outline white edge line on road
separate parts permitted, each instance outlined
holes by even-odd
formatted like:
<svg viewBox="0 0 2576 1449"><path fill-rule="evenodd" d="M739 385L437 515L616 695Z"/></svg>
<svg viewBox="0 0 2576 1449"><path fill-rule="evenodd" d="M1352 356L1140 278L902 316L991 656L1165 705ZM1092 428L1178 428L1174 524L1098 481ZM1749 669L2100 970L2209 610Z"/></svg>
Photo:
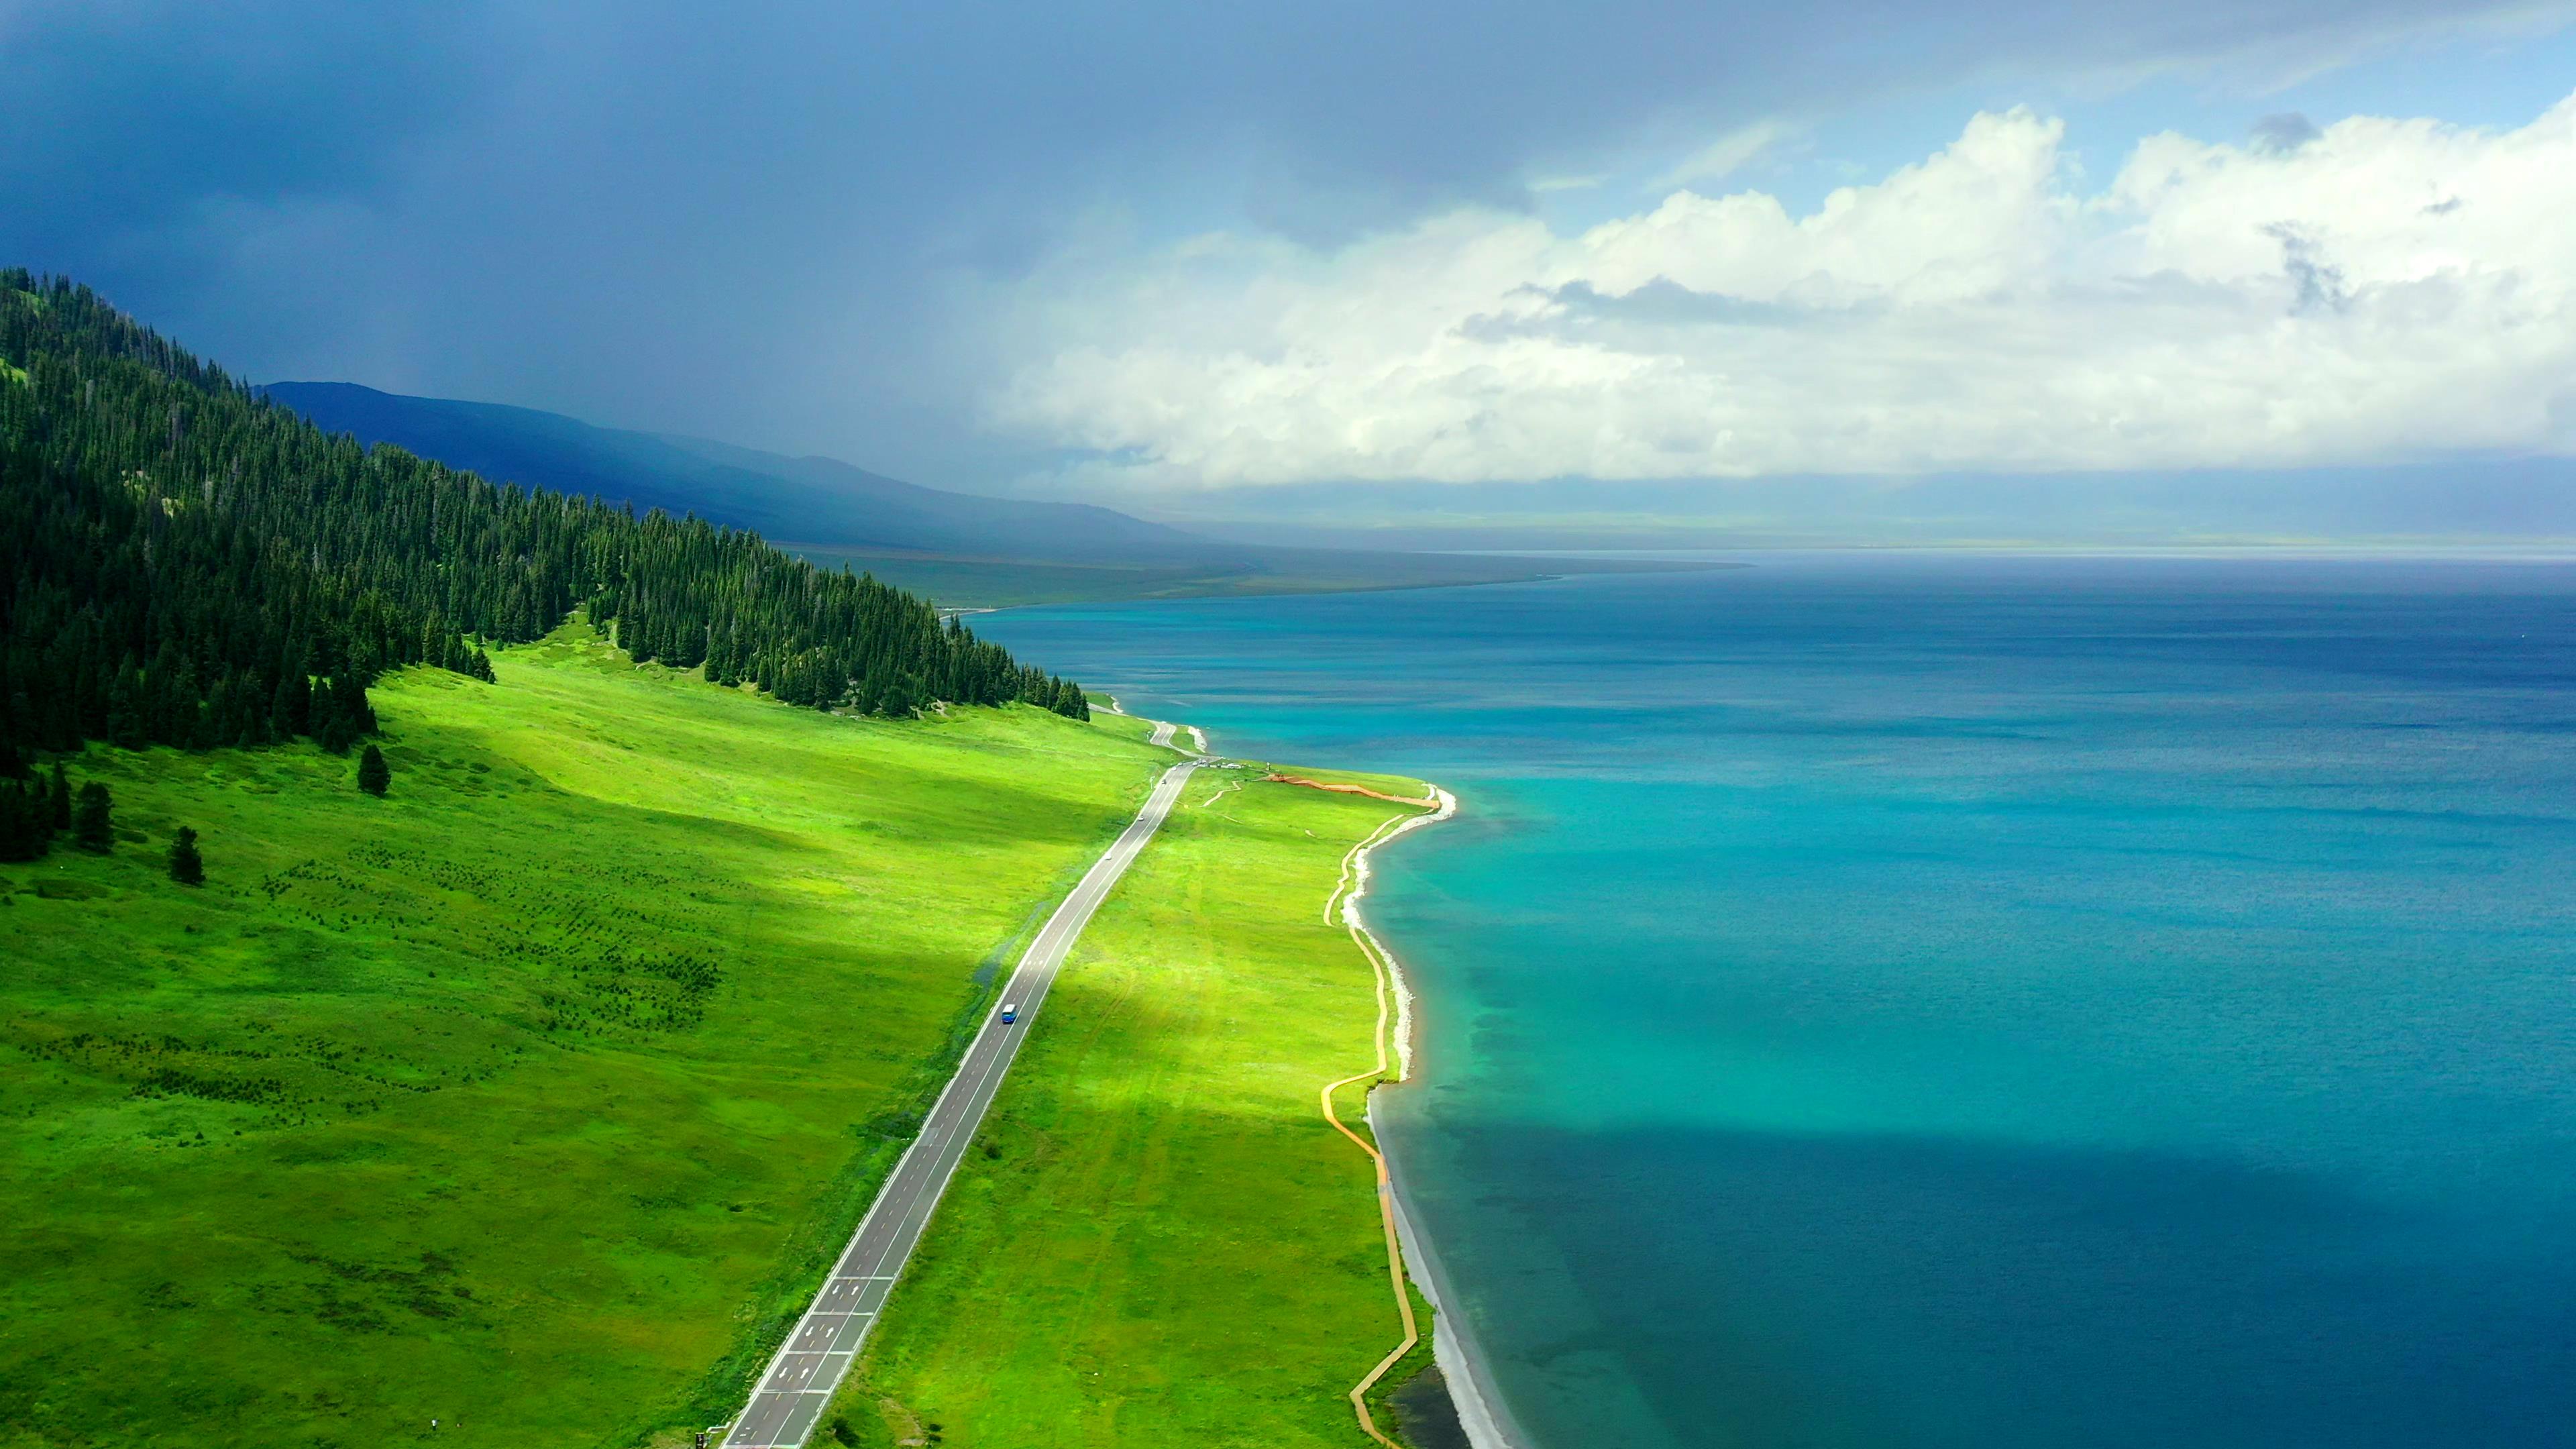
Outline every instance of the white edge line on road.
<svg viewBox="0 0 2576 1449"><path fill-rule="evenodd" d="M1019 1037L1006 1043L1008 1049L993 1054L999 1067L990 1062L984 1076L969 1093L970 1105L978 1092L984 1095L984 1103L973 1113L974 1121L949 1141L959 1143L970 1141L1018 1050L1061 965L1063 958L1115 883L1161 825L1198 763L1189 759L1166 770L1151 789L1137 816L1092 864L1034 938L962 1054L958 1070L948 1080L923 1119L924 1127L907 1145L852 1234L833 1261L835 1268L859 1247L930 1130L961 1081L968 1077L977 1048L991 1035L1003 1004L1016 1002L1020 1005ZM791 1399L836 1393L841 1379L855 1360L859 1345L824 1357L846 1357L831 1383L818 1389L809 1383L792 1388L770 1388L767 1383L794 1350L795 1341L822 1307L822 1299L836 1281L896 1281L928 1223L926 1215L922 1227L915 1230L895 1273L862 1275L828 1274L759 1377L734 1427L745 1425L762 1394ZM896 1239L902 1238L901 1226L926 1196L934 1211L963 1158L962 1148L924 1193L917 1190L896 1218ZM790 1449L809 1438L814 1426L810 1425L795 1439L736 1440L730 1431L724 1442L728 1449ZM1033 961L1046 978L1043 984L1023 993L1030 999L1021 1003L1012 990L1030 970ZM1063 935L1051 961L1044 958L1052 937ZM858 1316L842 1310L825 1310L821 1316ZM878 1257L880 1266L895 1243L890 1240ZM867 1315L870 1329L883 1308ZM1078 923L1068 916L1079 906ZM939 1166L934 1152L933 1167Z"/></svg>

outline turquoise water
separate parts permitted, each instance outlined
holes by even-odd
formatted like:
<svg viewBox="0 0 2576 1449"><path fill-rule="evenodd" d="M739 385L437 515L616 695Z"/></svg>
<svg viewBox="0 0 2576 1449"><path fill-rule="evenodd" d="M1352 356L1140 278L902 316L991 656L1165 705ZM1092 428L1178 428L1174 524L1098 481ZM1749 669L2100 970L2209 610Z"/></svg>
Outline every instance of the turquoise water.
<svg viewBox="0 0 2576 1449"><path fill-rule="evenodd" d="M2576 567L2510 563L1769 556L1746 570L1403 594L1056 609L991 615L984 633L1250 755L1422 774L1461 793L1465 815L1389 850L1372 908L1423 994L1419 1082L1383 1103L1386 1136L1513 1418L1538 1446L2514 1446L2576 1443L2576 655Z"/></svg>

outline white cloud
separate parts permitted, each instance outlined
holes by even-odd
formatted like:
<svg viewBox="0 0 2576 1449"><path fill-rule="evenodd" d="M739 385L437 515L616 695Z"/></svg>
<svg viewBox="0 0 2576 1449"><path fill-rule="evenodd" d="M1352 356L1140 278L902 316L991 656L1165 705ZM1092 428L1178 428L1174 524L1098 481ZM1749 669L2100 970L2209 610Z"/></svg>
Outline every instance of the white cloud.
<svg viewBox="0 0 2576 1449"><path fill-rule="evenodd" d="M1009 322L1020 362L992 406L997 422L1041 444L1089 452L1129 483L1208 486L1347 479L1500 480L2313 465L2393 461L2489 450L2576 454L2576 96L2523 129L2498 133L2418 120L2346 119L2293 146L2216 146L2169 133L2142 140L2109 185L2088 193L2060 156L2061 125L2023 111L1979 115L1940 153L1795 217L1768 194L1676 192L1651 210L1567 236L1526 215L1467 209L1330 253L1230 234L1122 266L1061 267L1036 279Z"/></svg>
<svg viewBox="0 0 2576 1449"><path fill-rule="evenodd" d="M1665 190L1703 182L1722 181L1796 134L1798 129L1782 119L1767 118L1733 130L1698 151L1655 181L1654 189Z"/></svg>

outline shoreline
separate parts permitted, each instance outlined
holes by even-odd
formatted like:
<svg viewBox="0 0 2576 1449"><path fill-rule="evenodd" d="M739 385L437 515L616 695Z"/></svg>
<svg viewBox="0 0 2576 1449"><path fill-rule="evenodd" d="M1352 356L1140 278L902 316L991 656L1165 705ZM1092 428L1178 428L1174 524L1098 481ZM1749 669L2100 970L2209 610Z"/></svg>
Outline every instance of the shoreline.
<svg viewBox="0 0 2576 1449"><path fill-rule="evenodd" d="M1449 1306L1456 1298L1445 1293L1446 1277L1406 1204L1395 1157L1376 1127L1373 1094L1363 1113L1390 1170L1389 1197L1396 1234L1407 1263L1405 1275L1433 1308L1433 1361L1442 1374L1462 1431L1474 1449L1525 1449L1526 1441L1502 1410L1488 1362ZM1367 895L1373 852L1412 830L1449 820L1459 811L1456 798L1440 786L1430 785L1438 810L1392 821L1354 848L1346 862L1348 882L1327 904L1327 918L1337 915L1385 965L1395 1003L1393 1034L1397 1083L1412 1079L1413 992L1398 957L1366 922L1359 902Z"/></svg>
<svg viewBox="0 0 2576 1449"><path fill-rule="evenodd" d="M1387 965L1396 1005L1394 1026L1395 1080L1401 1083L1411 1078L1413 992L1398 960L1366 922L1359 904L1367 893L1373 852L1410 831L1452 819L1458 811L1457 799L1441 787L1425 782L1433 796L1423 801L1398 802L1418 805L1439 802L1435 811L1392 820L1352 849L1346 860L1347 883L1327 903L1326 920L1338 920L1365 940L1365 948L1375 952Z"/></svg>
<svg viewBox="0 0 2576 1449"><path fill-rule="evenodd" d="M1433 1309L1433 1362L1442 1374L1460 1427L1472 1449L1528 1449L1528 1442L1504 1414L1486 1357L1461 1328L1445 1294L1446 1277L1405 1205L1399 1174L1394 1173L1395 1159L1390 1155L1391 1195L1398 1236L1412 1267L1407 1276ZM1372 1113L1364 1118L1374 1134L1378 1129Z"/></svg>

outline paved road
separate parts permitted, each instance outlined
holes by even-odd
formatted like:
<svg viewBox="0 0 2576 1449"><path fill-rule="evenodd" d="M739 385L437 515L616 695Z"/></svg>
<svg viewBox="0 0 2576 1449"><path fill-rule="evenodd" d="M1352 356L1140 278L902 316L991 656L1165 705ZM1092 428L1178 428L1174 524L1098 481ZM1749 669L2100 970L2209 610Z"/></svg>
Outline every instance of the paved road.
<svg viewBox="0 0 2576 1449"><path fill-rule="evenodd" d="M1002 992L1002 1001L1017 1005L1016 1024L1004 1025L998 1010L988 1017L915 1138L873 1203L831 1275L768 1367L746 1408L724 1441L730 1449L802 1445L854 1360L1000 1085L1068 950L1124 871L1168 815L1198 763L1188 760L1169 769L1157 783L1140 813L1088 872L1040 931Z"/></svg>
<svg viewBox="0 0 2576 1449"><path fill-rule="evenodd" d="M1155 746L1172 746L1176 727L1173 723L1157 721L1148 743Z"/></svg>

